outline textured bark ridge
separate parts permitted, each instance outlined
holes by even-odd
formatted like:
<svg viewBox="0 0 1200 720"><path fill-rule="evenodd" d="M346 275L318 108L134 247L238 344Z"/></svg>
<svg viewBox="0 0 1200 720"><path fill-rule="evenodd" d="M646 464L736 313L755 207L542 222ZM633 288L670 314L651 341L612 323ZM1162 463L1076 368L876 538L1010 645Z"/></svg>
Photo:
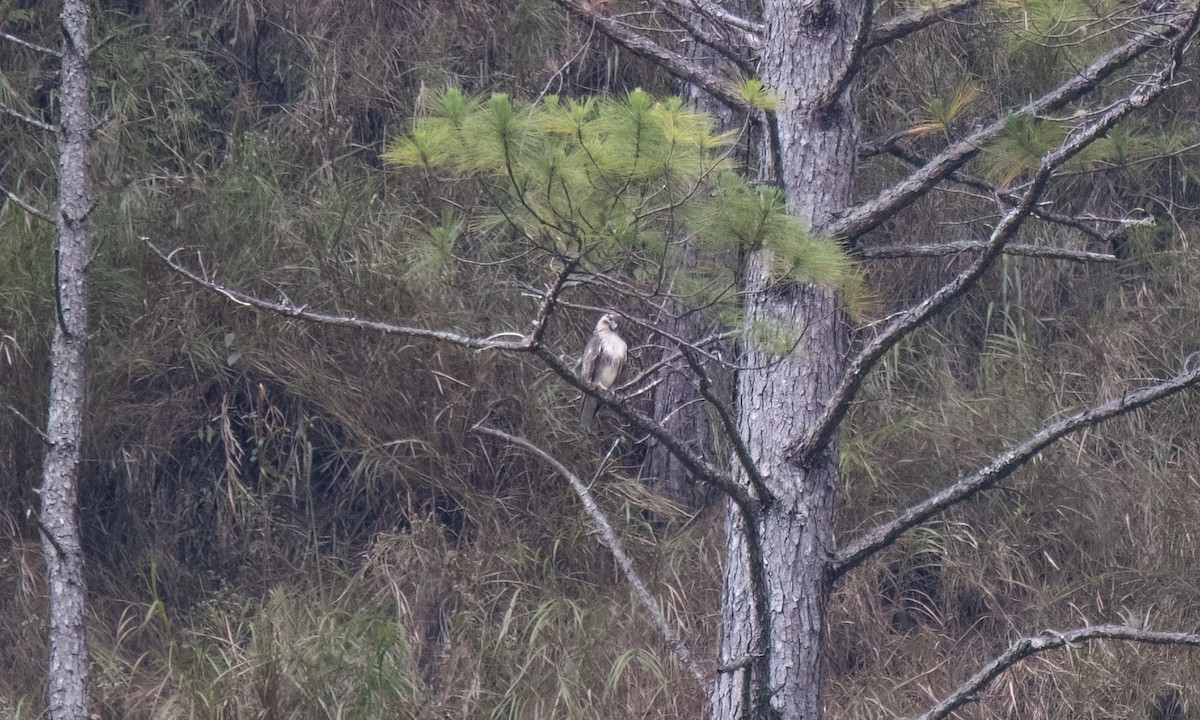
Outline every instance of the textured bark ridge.
<svg viewBox="0 0 1200 720"><path fill-rule="evenodd" d="M88 163L90 124L90 73L88 51L88 4L82 0L65 0L63 12L63 30L59 175L57 297L58 309L51 349L51 378L47 430L48 448L44 464L40 514L50 593L50 617L49 716L55 720L81 720L89 718L88 661L85 632L86 589L82 548L76 511L77 483L84 400L88 286L86 272L92 241L91 209L93 200Z"/></svg>
<svg viewBox="0 0 1200 720"><path fill-rule="evenodd" d="M837 437L802 467L788 461L785 449L794 438L803 437L817 420L840 377L847 334L835 294L814 286L770 282L770 258L764 249L749 260L746 278L746 328L777 328L798 338L794 351L783 357L769 355L749 338L738 380L739 428L773 498L754 524L731 508L723 606L723 633L719 675L712 702L713 718L772 717L813 720L821 718L822 646L833 547L834 494L839 478ZM769 1L763 7L768 35L763 58L763 78L780 96L774 140L775 178L784 188L791 210L818 231L851 202L858 138L856 86L847 80L857 60L853 49L865 19L866 6L859 0L843 4ZM756 535L762 562L766 609L756 617L747 532Z"/></svg>

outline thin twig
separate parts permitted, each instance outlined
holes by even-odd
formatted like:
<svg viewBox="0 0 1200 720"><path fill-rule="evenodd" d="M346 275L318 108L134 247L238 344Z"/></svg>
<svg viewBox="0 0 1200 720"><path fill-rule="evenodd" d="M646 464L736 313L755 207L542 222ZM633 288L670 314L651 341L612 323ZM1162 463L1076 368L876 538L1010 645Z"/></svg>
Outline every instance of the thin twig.
<svg viewBox="0 0 1200 720"><path fill-rule="evenodd" d="M586 486L579 477L549 453L522 437L515 436L494 428L477 424L472 428L476 432L493 436L523 448L541 459L567 480L580 500L603 544L607 547L633 589L643 607L648 613L660 633L677 657L692 674L703 691L708 692L710 681L698 665L678 629L671 625L635 568L618 536Z"/></svg>
<svg viewBox="0 0 1200 720"><path fill-rule="evenodd" d="M510 341L466 336L447 331L400 325L386 322L319 313L286 301L278 303L258 298L224 286L198 274L177 263L173 258L175 251L170 254L165 253L145 237L140 237L147 247L175 272L204 287L225 297L239 305L253 307L287 317L292 317L316 323L367 330L380 333L438 340L471 349L482 350L490 349L529 352L534 346L535 334L519 335L520 339ZM553 292L547 294L543 308L547 312L557 294ZM541 317L541 321L534 329L540 329L545 320Z"/></svg>

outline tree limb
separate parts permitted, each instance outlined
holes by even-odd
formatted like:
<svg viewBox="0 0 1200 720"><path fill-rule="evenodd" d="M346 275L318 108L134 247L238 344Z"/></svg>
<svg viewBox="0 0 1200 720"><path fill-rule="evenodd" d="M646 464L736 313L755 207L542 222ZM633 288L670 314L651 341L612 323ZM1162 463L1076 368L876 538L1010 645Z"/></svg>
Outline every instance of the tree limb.
<svg viewBox="0 0 1200 720"><path fill-rule="evenodd" d="M1046 630L1041 635L1019 639L1011 644L1004 652L988 663L954 691L921 716L919 720L943 720L957 709L973 700L976 693L985 688L1002 673L1024 659L1045 651L1071 647L1078 643L1100 640L1119 640L1159 645L1180 645L1192 647L1200 646L1200 633L1149 631L1121 625L1101 625L1060 631Z"/></svg>
<svg viewBox="0 0 1200 720"><path fill-rule="evenodd" d="M687 345L680 345L682 354L699 381L698 390L703 398L712 405L716 412L727 437L733 446L735 455L738 459L752 487L758 500L764 507L774 503L774 498L741 435L738 430L736 421L727 404L723 402L713 394L711 379L694 351Z"/></svg>
<svg viewBox="0 0 1200 720"><path fill-rule="evenodd" d="M755 74L755 61L745 52L739 52L737 48L713 32L707 30L687 16L697 13L694 9L684 12L678 11L676 5L665 0L652 0L653 4L682 28L696 41L712 49L735 65L744 72L748 74Z"/></svg>
<svg viewBox="0 0 1200 720"><path fill-rule="evenodd" d="M855 254L863 260L877 260L899 258L932 257L942 257L967 252L975 252L987 250L988 243L984 241L956 241L939 244L909 245L891 245L856 248ZM1119 260L1114 254L1023 244L1006 244L1002 249L1003 254L1055 260L1063 260L1079 262L1114 263Z"/></svg>
<svg viewBox="0 0 1200 720"><path fill-rule="evenodd" d="M732 28L744 31L746 35L746 41L757 49L762 43L762 38L766 31L764 24L741 17L731 12L717 3L706 0L669 0L682 9L691 9L703 15L713 22Z"/></svg>
<svg viewBox="0 0 1200 720"><path fill-rule="evenodd" d="M1006 212L994 229L984 249L971 265L943 287L917 304L895 315L886 328L868 342L848 364L841 381L827 403L825 410L807 435L792 443L788 449L789 456L803 464L824 447L835 432L871 368L895 343L921 325L968 289L992 263L1032 211L1056 169L1072 158L1135 110L1147 106L1166 90L1176 70L1182 62L1182 50L1192 38L1200 21L1200 8L1188 16L1188 22L1174 41L1169 61L1155 73L1144 80L1124 99L1114 103L1103 113L1073 130L1056 149L1043 157L1041 165L1022 195L1018 204Z"/></svg>
<svg viewBox="0 0 1200 720"><path fill-rule="evenodd" d="M891 18L874 26L866 43L866 49L874 49L931 26L954 15L979 5L981 0L948 0L947 2L937 3L931 7L914 10Z"/></svg>
<svg viewBox="0 0 1200 720"><path fill-rule="evenodd" d="M520 447L540 458L566 479L580 500L603 544L607 547L633 589L642 606L650 615L659 632L678 658L695 678L704 692L709 691L709 680L696 663L685 641L676 628L670 624L626 553L622 543L606 517L581 479L549 453L526 439L477 423L472 429L479 433L493 436Z"/></svg>
<svg viewBox="0 0 1200 720"><path fill-rule="evenodd" d="M1200 366L1185 370L1168 379L1118 397L1047 425L1024 441L999 455L986 466L971 475L961 479L923 501L900 512L897 517L865 533L838 552L830 570L836 578L893 542L903 533L950 507L994 486L1059 439L1075 431L1133 411L1186 389L1200 382Z"/></svg>
<svg viewBox="0 0 1200 720"><path fill-rule="evenodd" d="M1089 226L1086 222L1094 222L1127 227L1131 225L1150 224L1148 219L1120 218L1073 217L1065 214L1051 212L1039 205L1033 209L1033 215L1046 222L1071 228L1100 242L1109 243L1112 239L1111 235L1100 232ZM968 188L989 194L1011 204L1016 204L1019 200L1018 196L1009 190L996 186L981 179L958 170L950 175L950 179ZM919 168L926 163L926 159L893 145L886 151L892 156L913 167Z"/></svg>
<svg viewBox="0 0 1200 720"><path fill-rule="evenodd" d="M530 351L540 337L541 327L546 319L539 314L541 321L529 335L520 335L520 340L502 340L491 338L477 338L446 331L399 325L391 323L336 315L330 315L309 310L304 306L297 306L288 301L276 303L259 298L231 289L187 269L173 260L174 251L169 255L163 252L146 237L140 237L142 241L173 271L211 291L224 296L238 305L256 308L287 317L293 317L315 323L366 330L379 333L437 340L470 349L487 350Z"/></svg>
<svg viewBox="0 0 1200 720"><path fill-rule="evenodd" d="M17 44L37 51L42 53L61 58L62 54L60 51L47 47L39 45L8 33L0 31L0 38L10 41Z"/></svg>
<svg viewBox="0 0 1200 720"><path fill-rule="evenodd" d="M678 78L694 83L723 102L744 112L751 113L755 110L741 95L733 84L699 64L662 46L636 30L597 10L585 0L555 0L561 5L574 14L590 21L612 40L633 52L658 64Z"/></svg>
<svg viewBox="0 0 1200 720"><path fill-rule="evenodd" d="M58 132L59 127L42 121L38 119L16 110L1 102L0 103L0 111L18 119L39 129L49 132Z"/></svg>
<svg viewBox="0 0 1200 720"><path fill-rule="evenodd" d="M944 149L927 164L904 180L879 194L876 198L851 209L841 218L834 221L821 231L853 244L859 237L875 228L915 201L975 156L987 141L1001 132L1012 116L1053 112L1093 90L1117 71L1166 41L1179 37L1191 25L1193 14L1179 13L1168 22L1141 33L1102 56L1061 85L1010 114L997 119Z"/></svg>
<svg viewBox="0 0 1200 720"><path fill-rule="evenodd" d="M52 225L55 223L54 219L49 215L39 210L15 194L5 187L0 186L0 191L11 201L17 205L28 214Z"/></svg>
<svg viewBox="0 0 1200 720"><path fill-rule="evenodd" d="M682 442L651 417L637 410L614 393L587 384L580 380L569 366L543 346L532 348L533 353L553 372L570 385L595 397L602 402L611 406L638 431L652 436L665 447L698 479L708 483L729 496L732 501L749 514L756 516L761 510L759 501L750 495L746 488L738 484L726 473L710 463L699 454L684 446Z"/></svg>
<svg viewBox="0 0 1200 720"><path fill-rule="evenodd" d="M758 502L750 496L747 490L698 454L690 450L652 418L634 409L615 394L583 383L570 367L548 350L541 341L550 307L554 304L554 290L544 298L536 317L533 330L527 335L518 334L518 340L501 340L496 336L485 338L472 337L450 332L316 312L289 302L272 302L231 289L195 273L180 265L144 236L141 240L175 272L239 305L256 308L280 315L316 323L394 335L429 339L477 350L496 350L533 353L556 374L572 386L612 406L638 430L651 435L678 458L695 476L727 494L732 500L749 513L758 513ZM560 291L565 284L566 272L560 274L555 288Z"/></svg>

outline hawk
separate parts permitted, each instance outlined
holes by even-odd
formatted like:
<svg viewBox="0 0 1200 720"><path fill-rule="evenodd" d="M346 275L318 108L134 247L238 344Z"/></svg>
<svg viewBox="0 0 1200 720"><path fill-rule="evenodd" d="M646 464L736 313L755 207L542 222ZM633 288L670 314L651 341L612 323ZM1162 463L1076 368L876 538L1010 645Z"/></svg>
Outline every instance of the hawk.
<svg viewBox="0 0 1200 720"><path fill-rule="evenodd" d="M579 378L585 383L601 389L608 390L613 386L620 372L627 355L627 344L616 332L618 325L616 315L604 314L599 320L585 348L582 358ZM581 422L584 433L589 432L597 411L597 398L585 394L582 405Z"/></svg>

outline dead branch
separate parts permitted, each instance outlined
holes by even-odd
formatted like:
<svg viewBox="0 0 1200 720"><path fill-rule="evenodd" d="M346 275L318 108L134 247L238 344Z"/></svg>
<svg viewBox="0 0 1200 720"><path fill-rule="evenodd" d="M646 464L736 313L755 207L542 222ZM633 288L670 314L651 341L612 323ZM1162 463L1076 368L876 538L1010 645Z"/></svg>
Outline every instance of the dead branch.
<svg viewBox="0 0 1200 720"><path fill-rule="evenodd" d="M1200 367L1185 368L1183 372L1168 379L1123 395L1047 425L1024 441L997 456L985 467L945 488L927 499L902 511L893 519L863 534L838 552L831 567L834 576L840 576L897 539L903 533L950 507L994 486L1059 439L1075 431L1133 411L1186 389L1200 382Z"/></svg>
<svg viewBox="0 0 1200 720"><path fill-rule="evenodd" d="M866 44L868 49L877 48L926 28L980 4L980 0L951 0L947 2L934 4L932 7L914 10L889 19L874 26Z"/></svg>
<svg viewBox="0 0 1200 720"><path fill-rule="evenodd" d="M520 447L542 459L567 480L580 500L603 544L607 547L633 589L641 604L648 613L663 638L672 649L676 656L689 670L706 693L709 688L709 680L698 666L679 631L668 622L660 607L639 575L615 531L581 479L553 456L528 440L481 424L477 424L472 428L475 432L493 436Z"/></svg>
<svg viewBox="0 0 1200 720"><path fill-rule="evenodd" d="M852 243L914 202L976 155L987 141L1001 132L1012 116L1049 113L1060 109L1099 86L1116 72L1151 50L1179 37L1190 37L1193 15L1189 13L1178 13L1166 22L1136 36L1102 56L1061 85L1010 114L999 118L949 146L906 179L892 186L873 199L849 210L844 217L835 221L820 231Z"/></svg>
<svg viewBox="0 0 1200 720"><path fill-rule="evenodd" d="M721 401L713 392L711 380L699 357L686 345L681 345L682 354L698 380L698 390L703 398L715 409L727 439L732 443L735 455L744 471L757 499L762 505L767 506L774 502L774 498L737 427L736 419L727 404Z"/></svg>
<svg viewBox="0 0 1200 720"><path fill-rule="evenodd" d="M11 413L36 433L45 445L49 446L53 445L53 441L46 432L35 424L10 403L5 406Z"/></svg>
<svg viewBox="0 0 1200 720"><path fill-rule="evenodd" d="M596 9L586 0L556 0L559 4L574 14L592 22L612 40L633 52L658 64L669 72L683 80L694 83L723 102L743 112L751 113L755 111L741 95L733 84L702 65L662 46L636 30Z"/></svg>
<svg viewBox="0 0 1200 720"><path fill-rule="evenodd" d="M1072 228L1097 241L1107 243L1112 240L1112 235L1098 231L1086 223L1091 222L1118 226L1117 232L1132 225L1147 224L1149 220L1134 218L1102 218L1091 216L1076 217L1060 213L1051 212L1039 204L1033 211L1034 216L1049 223ZM1004 188L998 187L981 179L958 170L948 178L966 187L992 196L1010 204L1016 204L1019 200L1016 194ZM923 166L928 160L913 153L904 150L896 145L888 149L889 154L915 168Z"/></svg>
<svg viewBox="0 0 1200 720"><path fill-rule="evenodd" d="M50 215L41 211L18 196L5 187L0 186L0 190L5 196L28 214L49 224L54 225L55 221Z"/></svg>
<svg viewBox="0 0 1200 720"><path fill-rule="evenodd" d="M379 333L435 340L475 350L503 350L525 352L532 350L540 341L554 294L548 293L538 314L533 331L517 340L505 340L470 337L447 331L400 325L386 322L320 313L293 304L289 301L273 302L258 298L224 286L206 277L199 275L176 262L173 258L178 249L167 255L146 237L141 237L142 242L173 271L211 291L224 296L238 305L255 308L283 316L296 318L315 323L366 330Z"/></svg>
<svg viewBox="0 0 1200 720"><path fill-rule="evenodd" d="M679 11L676 4L663 0L652 0L653 4L665 15L682 28L696 41L710 48L734 64L745 73L752 75L756 72L754 60L744 51L739 51L738 47L716 33L707 29L691 18L698 14L693 8L688 11Z"/></svg>
<svg viewBox="0 0 1200 720"><path fill-rule="evenodd" d="M894 245L865 247L861 246L855 250L857 256L865 260L876 260L902 258L941 257L967 252L980 252L987 248L988 243L983 241L957 241L939 244L911 245ZM1002 254L1053 260L1062 260L1080 262L1115 263L1119 259L1113 254L1024 244L1006 244L1002 249Z"/></svg>
<svg viewBox="0 0 1200 720"><path fill-rule="evenodd" d="M706 482L729 496L732 501L751 515L757 516L761 510L758 501L750 495L746 488L735 482L727 473L708 462L703 456L687 447L677 438L651 417L635 409L616 394L590 385L580 380L569 366L545 347L537 347L530 349L548 368L571 386L595 397L601 402L610 406L639 432L652 436L679 460L696 479Z"/></svg>
<svg viewBox="0 0 1200 720"><path fill-rule="evenodd" d="M59 127L42 121L8 106L0 101L0 112L7 114L39 129L49 132L58 132Z"/></svg>
<svg viewBox="0 0 1200 720"><path fill-rule="evenodd" d="M485 338L470 337L447 331L399 325L386 322L320 313L293 304L289 301L272 302L231 289L183 267L156 246L145 236L141 240L175 272L211 291L221 295L242 306L257 308L279 315L316 323L394 335L429 339L477 350L496 350L533 353L556 374L570 385L612 406L638 430L651 435L675 455L694 476L725 492L736 503L750 513L758 513L758 505L745 489L733 481L728 475L685 446L652 418L632 408L617 395L582 382L568 365L546 348L542 342L545 324L569 273L565 270L561 272L553 289L544 297L529 334L520 334L518 340L500 340L496 336Z"/></svg>
<svg viewBox="0 0 1200 720"><path fill-rule="evenodd" d="M942 720L959 708L975 699L976 693L985 688L1001 674L1021 661L1038 653L1063 648L1071 648L1080 643L1098 640L1118 640L1159 645L1179 645L1193 647L1200 646L1200 633L1150 631L1121 625L1101 625L1060 631L1048 630L1037 636L1023 638L1014 642L1001 654L989 662L954 691L921 716L919 720Z"/></svg>
<svg viewBox="0 0 1200 720"><path fill-rule="evenodd" d="M1188 22L1173 41L1169 60L1156 72L1145 79L1124 99L1114 103L1102 114L1072 131L1057 149L1043 157L1040 168L1021 196L1019 203L1007 211L993 230L985 248L972 265L923 301L897 314L885 329L869 341L849 363L841 381L827 403L826 408L809 433L789 446L788 455L798 462L805 463L828 442L839 425L871 367L895 344L961 295L982 275L1032 212L1055 171L1131 113L1150 104L1168 88L1175 71L1182 62L1182 50L1195 34L1200 18L1200 8L1188 16Z"/></svg>
<svg viewBox="0 0 1200 720"><path fill-rule="evenodd" d="M4 39L25 47L42 53L61 58L62 55L60 51L34 43L8 33L0 31L0 38Z"/></svg>

